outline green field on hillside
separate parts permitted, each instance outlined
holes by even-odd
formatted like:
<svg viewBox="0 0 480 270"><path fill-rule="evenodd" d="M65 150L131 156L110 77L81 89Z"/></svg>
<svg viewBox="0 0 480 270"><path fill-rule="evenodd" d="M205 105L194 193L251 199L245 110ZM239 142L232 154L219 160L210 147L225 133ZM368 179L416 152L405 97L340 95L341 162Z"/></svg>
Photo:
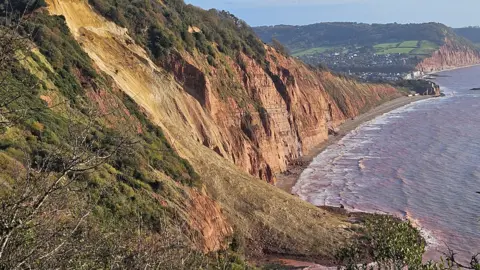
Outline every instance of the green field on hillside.
<svg viewBox="0 0 480 270"><path fill-rule="evenodd" d="M427 55L433 52L438 49L438 45L432 42L424 40L420 41L416 41L412 40L413 41L406 41L395 43L384 43L375 45L374 47L378 54L395 54L397 53L415 55Z"/></svg>
<svg viewBox="0 0 480 270"><path fill-rule="evenodd" d="M306 55L310 55L319 53L323 53L329 50L335 48L333 47L314 47L316 48L311 48L311 49L294 51L292 54L292 55L297 57Z"/></svg>
<svg viewBox="0 0 480 270"><path fill-rule="evenodd" d="M406 48L398 47L396 48L392 48L376 52L378 53L376 54L408 54L414 50L416 48Z"/></svg>
<svg viewBox="0 0 480 270"><path fill-rule="evenodd" d="M438 49L439 47L438 45L432 42L423 40L425 41L423 41L420 42L420 46L412 51L411 54L416 55L429 55Z"/></svg>
<svg viewBox="0 0 480 270"><path fill-rule="evenodd" d="M416 48L418 47L418 43L420 42L416 41L405 41L401 43L400 43L398 47L405 48Z"/></svg>
<svg viewBox="0 0 480 270"><path fill-rule="evenodd" d="M308 56L302 59L315 65L315 61L326 62L331 61L330 65L335 65L335 55L326 55L329 51L325 53L309 54L313 51L306 51L312 48L332 47L341 54L339 59L345 57L339 48L348 48L347 54L357 54L360 62L367 59L374 54L386 55L393 54L398 57L408 56L413 59L426 57L445 44L446 38L454 46L462 47L474 50L479 50L480 46L474 43L480 43L480 28L472 27L457 29L450 28L443 24L437 23L409 24L374 24L339 22L331 22L327 23L320 23L302 26L294 25L284 25L255 27L254 29L258 36L266 43L270 43L273 37L293 52L294 56ZM354 48L359 45L363 48Z"/></svg>
<svg viewBox="0 0 480 270"><path fill-rule="evenodd" d="M430 41L424 40L423 39L420 43L420 47L425 48L432 48L437 49L438 47L438 45Z"/></svg>
<svg viewBox="0 0 480 270"><path fill-rule="evenodd" d="M427 55L432 53L437 50L439 46L431 41L421 40L407 40L407 41L384 43L377 44L373 46L373 47L377 54L381 55L388 54L398 54L421 55ZM336 51L344 53L348 53L349 49L345 50L340 50L343 46L324 46L307 49L301 49L293 50L292 55L298 57L323 53L330 51Z"/></svg>
<svg viewBox="0 0 480 270"><path fill-rule="evenodd" d="M395 48L398 46L398 43L384 43L375 45L374 44L374 48L377 50L384 50L388 49Z"/></svg>

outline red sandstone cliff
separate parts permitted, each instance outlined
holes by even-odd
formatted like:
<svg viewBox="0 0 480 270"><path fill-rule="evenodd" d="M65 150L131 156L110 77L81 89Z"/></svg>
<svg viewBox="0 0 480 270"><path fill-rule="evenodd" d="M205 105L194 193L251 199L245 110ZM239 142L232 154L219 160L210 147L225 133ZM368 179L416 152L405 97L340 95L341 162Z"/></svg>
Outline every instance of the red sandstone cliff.
<svg viewBox="0 0 480 270"><path fill-rule="evenodd" d="M146 50L133 41L126 30L100 16L83 0L48 0L48 11L53 15L62 15L75 38L89 56L97 69L110 77L112 88L121 90L141 107L153 123L159 126L167 139L180 156L188 160L202 179L205 192L200 192L179 185L167 195L178 203L175 214L181 215L186 222L185 229L195 233L194 238L198 249L207 252L226 248L230 238L235 237L247 242L247 255L258 255L263 253L286 254L332 258L331 250L337 250L345 240L354 236L354 230L350 230L347 217L319 209L262 181L257 181L245 172L271 182L275 179L275 173L285 169L288 161L299 156L327 138L329 129L381 102L401 95L390 86L364 84L324 72L312 70L297 60L283 56L269 47L263 65L243 54L236 60L215 50L217 64L211 66L206 56L196 51L191 53L179 52L161 62L153 62ZM100 94L91 98L100 104L105 97ZM171 203L156 197L161 205ZM309 230L298 230L302 226Z"/></svg>
<svg viewBox="0 0 480 270"><path fill-rule="evenodd" d="M473 65L480 64L480 53L474 49L466 45L455 43L448 39L445 39L445 44L432 54L432 56L425 59L417 65L416 69L420 71L427 72L432 72L467 66Z"/></svg>
<svg viewBox="0 0 480 270"><path fill-rule="evenodd" d="M216 67L205 73L205 62L201 57L195 58L187 54L171 59L168 65L174 72L176 78L188 93L198 100L220 129L221 139L216 141L207 131L202 129L200 141L223 157L230 160L251 174L272 183L275 179L275 173L285 170L288 163L304 154L320 143L327 139L329 129L333 129L348 118L353 117L386 100L400 96L397 90L390 86L363 84L349 79L336 77L329 72L313 70L297 60L280 54L272 48L266 47L269 66L266 70L254 60L242 55L243 67L230 59L226 67Z"/></svg>
<svg viewBox="0 0 480 270"><path fill-rule="evenodd" d="M242 54L236 60L214 48L217 57L213 66L204 54L184 51L170 54L169 58L154 63L143 48L134 43L127 30L116 25L95 13L84 1L72 0L50 0L49 5L50 12L64 16L75 37L99 68L114 79L117 85L149 113L152 119L162 127L171 139L173 145L178 148L177 141L194 142L210 149L252 175L270 182L275 182L275 173L285 170L288 163L327 139L329 130L337 126L346 119L354 116L382 102L400 95L397 90L389 86L365 84L349 79L335 76L328 72L314 70L297 60L283 55L269 47L265 47L266 55L263 64ZM177 130L184 138L173 138Z"/></svg>

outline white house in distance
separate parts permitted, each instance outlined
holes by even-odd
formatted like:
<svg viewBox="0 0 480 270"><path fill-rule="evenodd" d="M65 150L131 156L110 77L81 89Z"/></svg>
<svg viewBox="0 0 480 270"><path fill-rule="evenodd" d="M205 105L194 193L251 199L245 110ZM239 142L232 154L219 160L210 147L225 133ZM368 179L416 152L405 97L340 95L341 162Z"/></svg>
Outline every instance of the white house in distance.
<svg viewBox="0 0 480 270"><path fill-rule="evenodd" d="M419 78L423 76L425 74L421 71L412 71L411 73L407 74L404 78L404 79L409 80L411 80Z"/></svg>

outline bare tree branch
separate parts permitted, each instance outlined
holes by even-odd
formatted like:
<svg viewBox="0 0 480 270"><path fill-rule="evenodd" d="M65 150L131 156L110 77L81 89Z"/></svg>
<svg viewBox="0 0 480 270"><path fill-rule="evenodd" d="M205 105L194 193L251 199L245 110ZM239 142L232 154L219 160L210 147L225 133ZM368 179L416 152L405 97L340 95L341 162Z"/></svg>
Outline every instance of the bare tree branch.
<svg viewBox="0 0 480 270"><path fill-rule="evenodd" d="M476 253L478 254L472 256L469 265L464 264L459 262L456 257L457 253L456 253L446 244L445 244L447 247L447 251L443 253L445 257L447 262L448 262L452 265L458 268L469 269L478 270L480 266L480 253Z"/></svg>

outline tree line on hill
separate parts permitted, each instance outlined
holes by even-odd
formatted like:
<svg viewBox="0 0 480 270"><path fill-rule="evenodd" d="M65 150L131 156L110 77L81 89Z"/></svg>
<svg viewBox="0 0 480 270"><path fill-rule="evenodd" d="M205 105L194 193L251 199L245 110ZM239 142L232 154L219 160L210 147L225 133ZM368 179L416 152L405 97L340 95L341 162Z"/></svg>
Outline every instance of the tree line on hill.
<svg viewBox="0 0 480 270"><path fill-rule="evenodd" d="M440 23L404 24L390 23L392 24L371 24L347 22L333 22L329 23L320 23L302 26L283 25L255 27L254 30L264 42L270 43L273 37L292 50L306 49L325 46L342 46L347 45L370 46L381 43L399 42L409 40L427 40L439 45L443 45L446 37L450 38L457 42L464 44L469 45L468 41L456 35L452 29Z"/></svg>
<svg viewBox="0 0 480 270"><path fill-rule="evenodd" d="M480 43L480 27L467 27L463 28L458 28L454 29L457 34L473 42L474 43Z"/></svg>

